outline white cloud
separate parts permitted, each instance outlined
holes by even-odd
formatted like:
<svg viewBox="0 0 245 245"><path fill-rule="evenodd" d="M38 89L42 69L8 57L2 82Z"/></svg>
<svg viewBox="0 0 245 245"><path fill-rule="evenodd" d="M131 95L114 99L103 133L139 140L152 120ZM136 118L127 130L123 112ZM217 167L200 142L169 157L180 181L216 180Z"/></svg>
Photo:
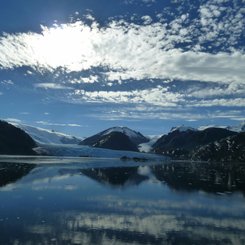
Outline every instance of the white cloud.
<svg viewBox="0 0 245 245"><path fill-rule="evenodd" d="M240 53L226 54L228 53L210 54L201 52L197 53L192 51L183 52L176 49L173 49L169 51L160 51L154 50L148 51L147 58L144 53L134 57L130 57L130 60L125 60L122 66L126 71L109 72L108 75L109 81L111 78L116 79L137 79L137 80L150 78L161 79L169 78L169 79L192 80L228 83L233 81L243 83L245 80L245 73L243 72L245 69L245 55ZM119 63L119 57L117 61ZM146 59L146 61L142 60Z"/></svg>
<svg viewBox="0 0 245 245"><path fill-rule="evenodd" d="M226 40L227 44L231 46L237 43L245 24L245 20L243 16L245 12L245 8L242 8L241 5L235 3L235 1L229 1L230 7L227 7L227 1L213 0L208 0L205 4L201 5L199 10L200 16L200 29L203 34L199 38L200 43L207 41L214 41L219 40L216 44L217 46ZM218 36L222 33L223 38Z"/></svg>
<svg viewBox="0 0 245 245"><path fill-rule="evenodd" d="M62 90L72 89L73 88L57 83L38 83L34 85L37 88L47 89Z"/></svg>
<svg viewBox="0 0 245 245"><path fill-rule="evenodd" d="M199 109L195 111L192 107L168 107L154 106L142 104L138 104L133 107L129 107L125 106L117 109L113 108L111 109L107 108L106 110L102 110L101 109L102 113L95 113L90 116L104 120L114 121L117 120L128 120L126 119L135 120L168 120L166 121L173 120L192 121L196 121L206 119L212 120L213 119L224 119L237 120L241 121L244 117L244 111L227 109L228 110L214 110L207 107L202 108L201 113Z"/></svg>
<svg viewBox="0 0 245 245"><path fill-rule="evenodd" d="M68 127L84 127L84 125L82 125L74 123L56 123L44 121L36 121L37 124L39 124L47 126L53 126Z"/></svg>
<svg viewBox="0 0 245 245"><path fill-rule="evenodd" d="M19 119L15 118L6 118L3 120L13 123L21 123L23 122Z"/></svg>
<svg viewBox="0 0 245 245"><path fill-rule="evenodd" d="M1 82L0 80L0 85L6 86L10 86L14 85L14 82L11 80L2 80Z"/></svg>
<svg viewBox="0 0 245 245"><path fill-rule="evenodd" d="M211 107L215 106L228 107L244 107L245 103L245 98L236 98L228 99L222 98L222 99L204 100L195 100L190 103L190 106L193 107Z"/></svg>
<svg viewBox="0 0 245 245"><path fill-rule="evenodd" d="M78 100L85 100L91 102L99 102L122 103L146 103L154 105L158 105L164 107L168 107L175 106L183 100L183 95L176 93L168 92L167 88L158 87L156 88L142 90L122 91L98 91L90 92L83 90L76 90L74 96L78 96Z"/></svg>
<svg viewBox="0 0 245 245"><path fill-rule="evenodd" d="M204 88L201 87L197 85L187 90L188 97L203 98L215 97L234 96L241 96L245 95L245 84L230 83L230 84L223 86L214 85L216 86L210 86L210 85Z"/></svg>
<svg viewBox="0 0 245 245"><path fill-rule="evenodd" d="M126 4L130 4L143 3L148 5L148 6L155 2L155 0L124 0L125 5Z"/></svg>
<svg viewBox="0 0 245 245"><path fill-rule="evenodd" d="M0 38L0 66L3 69L25 66L29 66L37 70L47 70L52 71L61 67L67 72L88 70L97 67L104 67L110 70L106 73L108 80L115 79L121 80L130 79L174 79L208 81L225 83L234 82L245 83L245 56L243 52L238 50L231 52L219 52L215 54L208 53L204 50L198 52L190 47L188 51L175 47L176 44L180 44L184 42L191 43L193 28L198 28L195 26L184 27L184 23L189 16L183 14L170 23L164 23L158 22L150 23L147 17L148 24L141 25L127 22L123 20L116 21L112 21L105 27L100 27L95 21L89 26L81 21L73 23L58 25L48 28L42 26L42 33L30 33L6 34ZM206 7L202 7L200 11L204 19L208 19L207 14L218 15L217 9L212 12L207 12ZM237 16L238 23L242 23L242 17ZM206 37L201 36L199 42L202 43ZM225 27L220 26L223 32ZM94 81L88 78L87 82ZM48 86L55 88L53 85ZM230 25L234 25L233 21ZM208 27L210 36L210 28Z"/></svg>
<svg viewBox="0 0 245 245"><path fill-rule="evenodd" d="M33 86L37 88L49 90L53 97L72 103L79 103L90 102L114 104L115 107L121 104L124 108L128 103L130 108L120 111L115 110L112 114L105 112L104 118L111 120L119 118L131 118L140 119L144 118L196 120L209 118L215 118L215 114L199 113L191 112L201 107L211 111L211 107L221 107L226 110L225 115L217 113L220 117L230 116L235 120L240 120L242 111L233 115L228 107L244 107L245 83L245 47L238 44L244 34L245 19L243 18L245 8L240 8L233 2L229 7L225 0L209 0L201 4L200 8L195 9L197 18L191 19L193 15L188 14L183 6L186 2L175 0L179 7L176 13L166 10L171 17L168 19L165 12L158 15L157 22L153 16L144 15L131 19L132 23L118 18L114 21L111 17L106 26L100 26L92 15L88 15L89 25L82 21L48 27L42 27L41 33L27 32L29 33L3 34L0 38L0 69L10 69L25 66L30 67L26 73L29 76L35 76L44 75L46 71L50 76L48 81L39 79ZM153 3L153 0L131 1L143 4ZM143 110L135 109L136 104L142 104ZM181 110L175 110L187 107L187 111ZM165 111L169 108L175 112ZM182 83L174 80L182 80ZM60 91L54 94L54 90Z"/></svg>
<svg viewBox="0 0 245 245"><path fill-rule="evenodd" d="M244 122L245 121L245 117L233 117L235 118L231 118L231 120Z"/></svg>
<svg viewBox="0 0 245 245"><path fill-rule="evenodd" d="M78 79L74 79L70 81L71 84L75 84L88 83L92 83L90 84L98 82L99 77L96 75L92 75L88 77L81 77Z"/></svg>

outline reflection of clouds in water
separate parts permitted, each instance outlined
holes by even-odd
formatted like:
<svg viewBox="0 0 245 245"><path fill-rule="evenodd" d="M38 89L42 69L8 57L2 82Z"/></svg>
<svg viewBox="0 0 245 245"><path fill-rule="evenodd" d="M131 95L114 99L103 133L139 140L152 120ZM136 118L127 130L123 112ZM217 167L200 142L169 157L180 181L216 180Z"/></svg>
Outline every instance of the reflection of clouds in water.
<svg viewBox="0 0 245 245"><path fill-rule="evenodd" d="M38 175L39 179L31 179L8 185L1 189L25 189L30 187L33 195L39 194L38 210L31 210L31 218L27 224L24 218L18 223L24 228L22 240L16 240L12 244L30 245L35 244L33 237L41 244L112 244L176 244L176 239L181 235L181 244L199 244L204 241L208 244L232 244L237 245L245 243L245 212L244 197L240 192L229 195L219 196L206 193L202 191L185 192L170 190L167 185L148 181L136 188L120 191L95 185L92 192L87 185L87 178L81 175L77 176L79 172L75 171L72 176L64 172L60 176L55 172L50 173L48 178ZM147 165L137 168L137 174L148 176L152 180L152 171ZM41 192L35 191L51 190L50 194L55 194L57 190L63 190L61 199L54 195L50 198ZM46 206L52 204L57 201L57 206L53 207L57 212L47 213ZM27 198L24 194L22 198Z"/></svg>
<svg viewBox="0 0 245 245"><path fill-rule="evenodd" d="M51 190L63 190L70 191L77 190L78 188L78 186L74 185L61 185L51 186L45 185L47 186L34 186L33 185L32 190L36 191Z"/></svg>
<svg viewBox="0 0 245 245"><path fill-rule="evenodd" d="M83 228L93 229L100 230L112 230L141 233L144 234L153 235L157 237L161 237L164 236L164 233L172 231L181 231L181 222L177 221L174 215L169 215L161 214L163 215L140 216L130 215L108 214L110 215L100 214L82 213L73 217L68 215L67 218L68 222L67 223L67 227L71 230L77 230L82 227Z"/></svg>
<svg viewBox="0 0 245 245"><path fill-rule="evenodd" d="M178 193L166 196L161 199L154 200L145 198L143 200L135 198L127 199L126 197L122 198L110 195L107 196L103 195L87 199L91 202L96 202L100 204L100 207L107 209L109 208L114 211L115 210L122 213L131 213L136 215L139 214L138 210L143 210L142 214L156 214L160 215L167 212L175 214L176 212L183 213L190 213L194 211L201 213L210 213L210 215L225 216L229 214L234 217L239 217L243 214L245 214L245 210L244 199L242 195L236 194L233 195L234 199L230 200L231 196L225 196L217 198L217 196L211 196L201 193L197 196L196 194L186 194L186 197L184 194L180 200Z"/></svg>
<svg viewBox="0 0 245 245"><path fill-rule="evenodd" d="M41 235L52 234L55 230L55 228L50 225L46 225L47 224L43 225L34 225L30 227L27 228L29 229L27 229L29 233L37 234Z"/></svg>
<svg viewBox="0 0 245 245"><path fill-rule="evenodd" d="M155 179L155 177L153 173L152 172L151 168L148 166L139 166L137 170L138 174L145 176L147 176L152 179L152 178Z"/></svg>
<svg viewBox="0 0 245 245"><path fill-rule="evenodd" d="M65 175L57 175L43 178L35 179L32 181L32 184L45 184L50 183L54 181L56 182L58 181L62 181L70 178L71 176L67 174Z"/></svg>
<svg viewBox="0 0 245 245"><path fill-rule="evenodd" d="M181 234L190 241L197 242L203 239L207 241L226 241L226 244L233 244L235 245L244 244L245 238L245 220L239 220L231 218L222 218L218 219L192 215L187 217L181 216L177 214L145 215L137 216L133 215L115 214L79 213L71 212L57 214L60 224L52 228L48 225L37 225L27 229L31 234L41 235L41 241L43 242L54 237L58 241L69 242L69 244L94 244L95 240L97 244L146 244L148 238L152 241L157 241L158 244L163 244L160 242L167 242L176 235L176 232ZM133 239L129 243L125 243L126 237ZM168 244L175 244L171 242Z"/></svg>
<svg viewBox="0 0 245 245"><path fill-rule="evenodd" d="M212 204L212 199L205 195L203 199L196 198L195 200L186 199L172 200L153 200L123 199L111 195L107 196L90 197L87 201L99 203L100 209L103 213L86 211L82 212L69 211L60 213L60 212L53 214L57 224L51 228L45 224L43 226L34 226L27 231L34 234L41 234L47 237L55 236L59 240L70 242L73 244L93 244L96 236L96 244L126 244L122 237L129 237L128 239L135 244L148 244L139 239L138 235L146 241L149 239L153 240L159 244L169 241L169 238L175 239L176 234L181 234L191 241L205 240L208 241L225 241L229 244L239 245L244 243L245 239L245 218L240 218L245 212L245 208L242 202L229 202L229 197L220 197L216 204ZM108 215L104 213L104 209L108 211ZM242 198L241 196L237 195L237 199Z"/></svg>
<svg viewBox="0 0 245 245"><path fill-rule="evenodd" d="M47 214L38 213L39 216L46 218L45 223L35 222L31 225L26 226L26 233L37 238L40 244L115 244L175 244L175 240L179 234L191 244L205 241L210 243L215 242L225 241L225 244L233 244L235 245L244 244L245 238L245 208L242 196L236 195L226 197L216 197L200 193L179 199L166 198L163 200L142 199L135 197L129 197L119 198L113 195L108 195L92 196L85 198L87 206L91 206L89 210L81 209L85 212L77 211L73 211L72 208L59 212L53 213L47 217ZM26 243L16 240L16 244L37 244L33 241L26 241ZM98 205L94 210L90 203L97 203ZM50 242L53 238L54 243Z"/></svg>

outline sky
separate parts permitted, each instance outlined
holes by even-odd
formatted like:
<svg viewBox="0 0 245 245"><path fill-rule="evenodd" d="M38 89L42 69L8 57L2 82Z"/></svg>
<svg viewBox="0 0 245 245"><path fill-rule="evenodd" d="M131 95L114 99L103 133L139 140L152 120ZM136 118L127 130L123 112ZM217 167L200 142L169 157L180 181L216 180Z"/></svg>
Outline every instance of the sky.
<svg viewBox="0 0 245 245"><path fill-rule="evenodd" d="M79 136L89 136L112 126L127 126L148 135L164 134L173 126L184 125L196 127L206 125L237 125L245 120L245 0L81 0L9 0L0 2L0 118L51 129Z"/></svg>

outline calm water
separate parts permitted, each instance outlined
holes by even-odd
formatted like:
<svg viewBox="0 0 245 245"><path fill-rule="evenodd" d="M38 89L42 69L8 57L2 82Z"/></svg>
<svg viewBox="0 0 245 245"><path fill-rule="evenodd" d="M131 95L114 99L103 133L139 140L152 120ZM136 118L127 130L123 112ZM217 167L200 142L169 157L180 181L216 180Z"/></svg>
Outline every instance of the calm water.
<svg viewBox="0 0 245 245"><path fill-rule="evenodd" d="M49 244L53 245L73 244L167 244L236 244L234 245L245 244L245 164L219 164L175 163L160 165L145 163L131 163L112 160L89 160L75 161L71 159L66 161L60 160L60 164L41 164L39 159L0 162L0 245L12 244L16 245Z"/></svg>

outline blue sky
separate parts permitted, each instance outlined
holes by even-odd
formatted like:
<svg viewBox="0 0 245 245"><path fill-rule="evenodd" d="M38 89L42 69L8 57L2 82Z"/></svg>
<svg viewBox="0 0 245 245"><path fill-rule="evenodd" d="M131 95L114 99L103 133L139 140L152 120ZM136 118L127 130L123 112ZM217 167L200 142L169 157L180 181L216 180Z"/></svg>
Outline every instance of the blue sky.
<svg viewBox="0 0 245 245"><path fill-rule="evenodd" d="M5 119L19 120L24 123L57 130L81 136L87 136L111 126L122 125L136 129L146 134L160 134L166 132L173 126L184 124L192 126L208 125L236 125L245 120L245 0L203 0L199 1L181 0L160 1L156 0L95 0L91 1L63 0L43 1L19 0L8 0L0 3L0 118Z"/></svg>

